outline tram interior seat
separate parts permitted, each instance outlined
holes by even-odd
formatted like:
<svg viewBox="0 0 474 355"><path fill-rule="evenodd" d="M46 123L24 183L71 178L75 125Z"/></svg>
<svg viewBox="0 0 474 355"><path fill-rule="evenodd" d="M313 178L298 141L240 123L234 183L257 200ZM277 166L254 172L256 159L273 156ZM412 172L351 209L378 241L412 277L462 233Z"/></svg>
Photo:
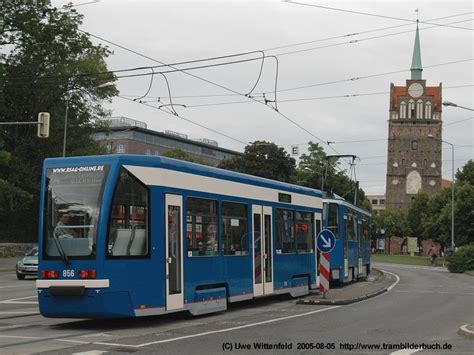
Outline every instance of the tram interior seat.
<svg viewBox="0 0 474 355"><path fill-rule="evenodd" d="M118 229L115 241L112 248L112 255L117 256L125 256L129 255L133 256L140 255L145 255L147 251L147 241L146 236L145 229L135 229L133 234L131 229ZM134 235L132 240L132 234Z"/></svg>

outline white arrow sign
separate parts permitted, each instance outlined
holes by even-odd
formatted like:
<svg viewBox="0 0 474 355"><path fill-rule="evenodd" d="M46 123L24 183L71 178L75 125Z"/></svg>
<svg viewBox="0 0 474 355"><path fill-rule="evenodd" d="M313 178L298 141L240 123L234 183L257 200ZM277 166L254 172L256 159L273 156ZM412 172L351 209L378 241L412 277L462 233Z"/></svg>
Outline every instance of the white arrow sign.
<svg viewBox="0 0 474 355"><path fill-rule="evenodd" d="M336 242L336 240L334 234L329 230L323 230L318 234L317 241L317 247L321 252L326 253L330 252L335 246Z"/></svg>
<svg viewBox="0 0 474 355"><path fill-rule="evenodd" d="M320 237L322 240L324 249L325 248L327 248L331 249L332 245L331 247L331 239L325 239L323 235L321 235Z"/></svg>

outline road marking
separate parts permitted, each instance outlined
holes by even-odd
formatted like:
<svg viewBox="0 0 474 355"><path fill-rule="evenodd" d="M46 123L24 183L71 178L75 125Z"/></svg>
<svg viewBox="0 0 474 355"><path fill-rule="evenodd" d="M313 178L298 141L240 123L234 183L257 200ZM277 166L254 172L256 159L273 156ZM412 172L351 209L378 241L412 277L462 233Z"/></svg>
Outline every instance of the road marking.
<svg viewBox="0 0 474 355"><path fill-rule="evenodd" d="M29 287L32 286L30 287L34 287L34 285L16 285L14 286L0 286L0 289L11 288Z"/></svg>
<svg viewBox="0 0 474 355"><path fill-rule="evenodd" d="M69 343L79 344L83 345L84 344L91 344L91 342L75 340L63 339L50 339L50 340Z"/></svg>
<svg viewBox="0 0 474 355"><path fill-rule="evenodd" d="M277 318L245 325L222 329L213 331L209 331L190 335L172 338L134 345L114 343L98 342L92 343L95 345L116 346L136 348L159 344L172 342L187 339L205 336L219 333L223 333L246 328L262 325L268 324L281 321L290 319L297 318L322 312L342 307L340 306L333 306L327 308L321 309L300 314Z"/></svg>
<svg viewBox="0 0 474 355"><path fill-rule="evenodd" d="M390 353L390 355L408 355L413 354L421 350L413 350L407 349L405 350L401 350L394 352Z"/></svg>
<svg viewBox="0 0 474 355"><path fill-rule="evenodd" d="M31 315L39 314L38 312L32 311L0 311L0 315L5 314L33 314Z"/></svg>
<svg viewBox="0 0 474 355"><path fill-rule="evenodd" d="M396 282L391 285L391 286L387 288L387 292L389 292L400 282L400 278L399 276L395 274L382 269L381 270L382 272L386 273L395 277L396 278Z"/></svg>
<svg viewBox="0 0 474 355"><path fill-rule="evenodd" d="M38 301L22 301L22 300L34 298L37 298L36 294L35 296L21 297L22 298L9 299L0 301L0 304L38 304Z"/></svg>
<svg viewBox="0 0 474 355"><path fill-rule="evenodd" d="M73 353L73 355L98 355L106 353L108 353L108 351L94 350L90 351L83 352Z"/></svg>
<svg viewBox="0 0 474 355"><path fill-rule="evenodd" d="M25 339L42 339L39 337L22 336L5 335L0 335L0 338L8 338Z"/></svg>

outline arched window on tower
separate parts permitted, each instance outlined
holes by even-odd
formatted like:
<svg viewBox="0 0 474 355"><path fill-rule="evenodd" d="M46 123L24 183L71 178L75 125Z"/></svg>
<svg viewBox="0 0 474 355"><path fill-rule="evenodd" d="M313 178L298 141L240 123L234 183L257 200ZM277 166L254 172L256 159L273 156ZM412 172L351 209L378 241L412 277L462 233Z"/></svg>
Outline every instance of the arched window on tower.
<svg viewBox="0 0 474 355"><path fill-rule="evenodd" d="M409 100L408 105L408 118L413 118L415 115L415 105L414 100Z"/></svg>
<svg viewBox="0 0 474 355"><path fill-rule="evenodd" d="M406 104L403 100L400 104L400 119L402 119L406 118Z"/></svg>
<svg viewBox="0 0 474 355"><path fill-rule="evenodd" d="M432 118L432 106L431 102L427 101L429 102L426 102L425 107L425 118L430 119Z"/></svg>
<svg viewBox="0 0 474 355"><path fill-rule="evenodd" d="M423 102L420 98L417 102L416 107L416 118L423 118Z"/></svg>

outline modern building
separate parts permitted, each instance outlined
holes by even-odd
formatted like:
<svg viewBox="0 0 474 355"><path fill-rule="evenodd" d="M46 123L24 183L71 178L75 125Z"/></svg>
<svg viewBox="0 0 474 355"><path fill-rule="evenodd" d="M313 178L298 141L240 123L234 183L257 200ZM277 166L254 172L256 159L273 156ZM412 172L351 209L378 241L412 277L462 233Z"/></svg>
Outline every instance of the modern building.
<svg viewBox="0 0 474 355"><path fill-rule="evenodd" d="M204 138L195 140L189 139L187 135L180 133L171 131L159 132L148 129L146 123L128 118L124 117L111 117L108 123L109 128L103 131L97 132L92 135L93 139L100 142L106 148L109 153L157 155L161 155L170 150L179 149L185 152L189 155L211 165L216 166L222 161L242 154L243 153L219 147L216 141Z"/></svg>
<svg viewBox="0 0 474 355"><path fill-rule="evenodd" d="M383 195L366 195L366 196L372 207L373 212L374 211L378 211L386 209L385 208L386 201L386 197L383 193Z"/></svg>
<svg viewBox="0 0 474 355"><path fill-rule="evenodd" d="M442 85L436 86L427 86L426 80L422 79L422 70L419 30L417 25L411 69L411 77L404 86L395 86L392 82L390 90L390 108L388 128L388 152L386 182L386 208L408 208L415 195L419 192L424 192L432 195L441 190L441 141L427 137L431 135L439 139L442 139Z"/></svg>

